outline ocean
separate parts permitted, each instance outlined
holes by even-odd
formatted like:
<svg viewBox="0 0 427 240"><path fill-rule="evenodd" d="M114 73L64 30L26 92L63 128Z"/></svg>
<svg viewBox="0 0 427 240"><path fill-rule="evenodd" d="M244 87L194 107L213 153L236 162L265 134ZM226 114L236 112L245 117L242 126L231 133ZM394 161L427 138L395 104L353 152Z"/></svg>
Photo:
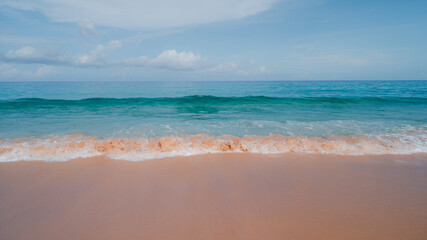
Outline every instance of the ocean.
<svg viewBox="0 0 427 240"><path fill-rule="evenodd" d="M427 81L323 81L191 82L118 82L0 82L0 161L35 160L54 161L101 155L116 159L141 160L172 156L227 152L248 152L268 154L290 152L360 155L367 154L398 154L427 153Z"/></svg>

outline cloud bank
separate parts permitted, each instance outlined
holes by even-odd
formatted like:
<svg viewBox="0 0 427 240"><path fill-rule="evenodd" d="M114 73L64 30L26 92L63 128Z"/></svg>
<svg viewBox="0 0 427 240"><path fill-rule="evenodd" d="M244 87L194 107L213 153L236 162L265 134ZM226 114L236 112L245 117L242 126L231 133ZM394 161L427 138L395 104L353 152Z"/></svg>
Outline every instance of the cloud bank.
<svg viewBox="0 0 427 240"><path fill-rule="evenodd" d="M162 52L155 58L150 58L146 56L142 56L135 58L129 58L121 60L117 60L113 61L109 60L109 54L113 51L122 47L120 40L113 40L104 45L100 44L88 53L72 57L65 55L61 52L50 49L37 49L31 46L25 46L16 50L11 50L0 56L0 60L9 63L43 64L71 66L78 67L101 67L118 66L141 67L150 67L171 70L194 70L206 68L210 66L207 62L207 58L189 51L166 50Z"/></svg>
<svg viewBox="0 0 427 240"><path fill-rule="evenodd" d="M2 4L18 9L39 11L43 13L52 20L58 22L78 22L84 19L90 19L97 25L129 29L158 28L179 27L230 20L239 19L260 13L270 8L277 0L158 0L154 1L150 0L123 0L119 1L115 0L35 0L9 0ZM82 28L82 35L89 35L93 34L94 27L88 22L81 22Z"/></svg>
<svg viewBox="0 0 427 240"><path fill-rule="evenodd" d="M124 67L147 68L156 68L161 70L178 71L208 72L227 73L234 73L245 76L268 73L272 72L263 66L258 68L252 63L247 67L239 65L233 62L217 65L209 62L207 58L191 51L178 51L174 49L165 50L155 57L151 58L143 55L135 58L128 58L116 60L110 60L109 56L111 52L122 47L122 43L118 40L113 40L105 44L98 45L88 53L74 56L64 54L60 51L55 51L51 49L37 49L31 46L25 46L16 50L11 50L0 56L0 60L6 63L43 64L35 73L18 73L17 69L9 67L1 72L3 76L28 76L41 77L55 72L50 65L58 65L81 68L94 67L100 68L105 67Z"/></svg>

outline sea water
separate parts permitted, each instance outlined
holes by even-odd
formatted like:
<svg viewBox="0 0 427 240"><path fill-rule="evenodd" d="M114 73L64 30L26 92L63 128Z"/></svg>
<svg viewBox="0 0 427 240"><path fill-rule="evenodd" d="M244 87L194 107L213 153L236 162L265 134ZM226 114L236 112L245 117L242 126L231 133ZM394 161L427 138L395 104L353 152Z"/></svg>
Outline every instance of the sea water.
<svg viewBox="0 0 427 240"><path fill-rule="evenodd" d="M427 81L339 81L209 82L115 82L0 82L0 161L31 160L66 160L71 158L104 155L119 159L138 160L168 156L185 155L219 152L255 152L259 153L310 152L342 154L400 154L427 152Z"/></svg>

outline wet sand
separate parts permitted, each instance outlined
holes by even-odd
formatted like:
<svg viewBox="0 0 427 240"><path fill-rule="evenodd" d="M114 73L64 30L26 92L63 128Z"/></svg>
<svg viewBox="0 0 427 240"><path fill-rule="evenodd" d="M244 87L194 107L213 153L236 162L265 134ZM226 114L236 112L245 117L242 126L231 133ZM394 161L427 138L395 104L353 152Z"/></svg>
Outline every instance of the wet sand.
<svg viewBox="0 0 427 240"><path fill-rule="evenodd" d="M285 154L277 155L233 154L229 153L142 161L136 162L112 160L102 157L72 160L65 162L21 162L0 163L0 239L204 239L326 239L330 240L373 239L427 239L427 155L338 156L317 154L309 155Z"/></svg>

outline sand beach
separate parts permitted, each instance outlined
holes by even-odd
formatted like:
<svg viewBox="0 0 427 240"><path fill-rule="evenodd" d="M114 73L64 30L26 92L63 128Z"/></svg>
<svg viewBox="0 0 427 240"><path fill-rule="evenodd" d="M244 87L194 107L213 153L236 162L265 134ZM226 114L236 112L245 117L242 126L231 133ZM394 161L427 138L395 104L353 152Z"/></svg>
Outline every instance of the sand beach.
<svg viewBox="0 0 427 240"><path fill-rule="evenodd" d="M268 155L241 153L227 153L158 159L134 162L128 161L112 160L102 156L61 162L24 161L0 163L0 239L223 239L381 239L385 240L400 239L425 239L427 235L427 154L346 156L319 154L277 154Z"/></svg>

